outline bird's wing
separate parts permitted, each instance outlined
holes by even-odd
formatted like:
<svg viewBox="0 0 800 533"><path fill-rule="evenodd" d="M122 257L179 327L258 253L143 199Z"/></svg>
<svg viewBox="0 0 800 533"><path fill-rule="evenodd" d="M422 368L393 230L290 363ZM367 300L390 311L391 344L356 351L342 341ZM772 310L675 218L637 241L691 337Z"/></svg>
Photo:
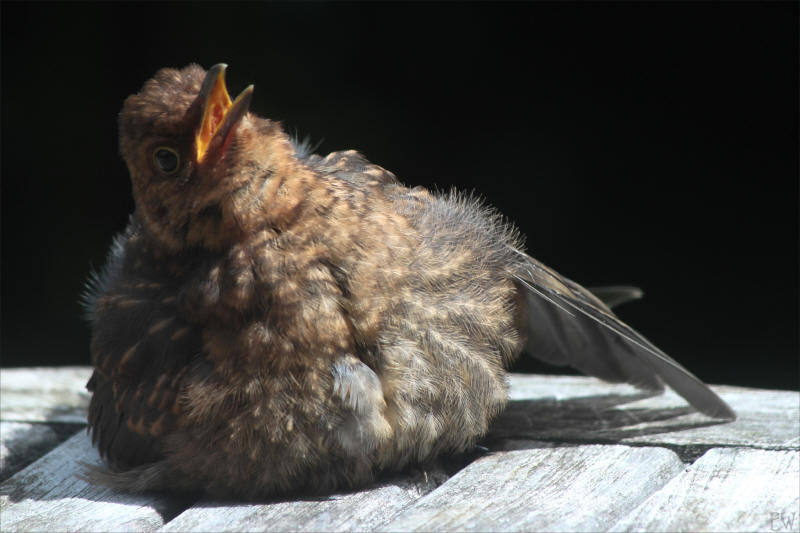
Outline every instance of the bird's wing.
<svg viewBox="0 0 800 533"><path fill-rule="evenodd" d="M88 418L92 434L92 442L114 468L126 468L155 461L161 456L157 438L161 432L150 434L150 429L162 426L172 426L174 415L168 411L160 412L141 403L138 398L134 399L139 390L126 384L120 384L96 370L87 384L87 389L93 393Z"/></svg>
<svg viewBox="0 0 800 533"><path fill-rule="evenodd" d="M377 445L379 440L388 438L391 430L384 416L386 405L380 379L374 371L353 355L346 355L339 358L332 364L333 394L343 407L346 414L343 421L337 428L335 434L341 446L351 454L361 454L370 453Z"/></svg>
<svg viewBox="0 0 800 533"><path fill-rule="evenodd" d="M728 405L696 377L629 326L617 318L602 301L582 286L560 275L522 252L518 252L522 259L514 276L524 289L527 306L528 343L527 350L532 356L556 365L569 365L585 373L612 382L626 382L647 390L662 391L664 382L681 395L700 412L715 418L734 419L736 415Z"/></svg>
<svg viewBox="0 0 800 533"><path fill-rule="evenodd" d="M173 295L163 292L166 286L147 279L137 279L126 275L123 270L130 241L141 229L133 218L126 232L115 239L106 267L91 279L84 301L87 316L93 324L91 351L95 370L86 387L93 393L88 418L93 443L113 466L125 468L157 460L161 455L160 444L162 437L173 429L180 409L179 398L184 378L199 349L198 335L177 316Z"/></svg>

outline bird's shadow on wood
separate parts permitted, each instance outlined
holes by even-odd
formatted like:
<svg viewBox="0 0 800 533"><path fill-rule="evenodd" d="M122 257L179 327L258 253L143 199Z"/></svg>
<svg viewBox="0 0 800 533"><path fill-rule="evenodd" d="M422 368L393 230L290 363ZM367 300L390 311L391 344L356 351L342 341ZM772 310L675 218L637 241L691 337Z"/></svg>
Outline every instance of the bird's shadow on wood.
<svg viewBox="0 0 800 533"><path fill-rule="evenodd" d="M365 493L387 487L398 487L402 490L416 492L424 496L445 482L453 474L444 470L441 461L432 461L425 466L418 465L407 468L400 472L381 476L371 484L360 488L346 489L339 489L333 492L316 494L300 493L255 501L244 501L240 499L203 498L192 506L198 509L223 507L230 508L245 508L262 505L276 505L289 504L294 506L291 512L295 513L300 512L298 507L293 505L300 502L311 503L333 502L345 499L349 496Z"/></svg>
<svg viewBox="0 0 800 533"><path fill-rule="evenodd" d="M504 412L494 421L488 434L481 443L491 449L496 449L498 442L510 440L526 440L568 444L615 444L631 438L677 432L722 424L727 421L706 418L690 407L646 408L619 408L623 405L658 395L653 393L642 392L634 394L607 394L559 400L552 398L510 401Z"/></svg>

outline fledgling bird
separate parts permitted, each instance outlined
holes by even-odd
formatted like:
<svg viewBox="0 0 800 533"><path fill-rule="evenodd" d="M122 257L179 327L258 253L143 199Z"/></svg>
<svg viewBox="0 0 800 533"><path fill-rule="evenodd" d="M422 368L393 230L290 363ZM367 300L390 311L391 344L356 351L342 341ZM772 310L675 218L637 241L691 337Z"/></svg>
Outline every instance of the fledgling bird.
<svg viewBox="0 0 800 533"><path fill-rule="evenodd" d="M231 102L224 81L225 64L206 71L193 64L181 70L163 69L125 102L119 118L121 152L129 169L136 207L127 230L116 239L104 270L92 280L86 301L92 325L89 426L95 444L112 469L105 481L128 490L202 490L212 495L254 499L295 492L322 492L365 485L381 472L470 449L507 402L506 369L522 350L551 363L570 365L593 376L657 391L666 383L706 416L733 419L734 412L698 379L617 318L599 298L524 253L516 230L494 211L462 193L434 194L420 187L406 188L393 174L352 151L312 155L297 147L277 123L249 113L252 85ZM627 295L619 291L604 295L609 301Z"/></svg>

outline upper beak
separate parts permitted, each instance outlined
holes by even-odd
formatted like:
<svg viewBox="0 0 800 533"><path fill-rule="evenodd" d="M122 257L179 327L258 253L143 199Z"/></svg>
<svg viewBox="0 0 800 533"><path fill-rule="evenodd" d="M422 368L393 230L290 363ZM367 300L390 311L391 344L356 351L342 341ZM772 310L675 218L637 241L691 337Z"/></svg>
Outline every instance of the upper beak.
<svg viewBox="0 0 800 533"><path fill-rule="evenodd" d="M207 153L226 144L229 137L248 110L254 88L251 84L231 102L225 84L225 71L228 65L221 63L214 66L208 71L198 96L202 107L202 118L196 133L196 158L198 162L202 161Z"/></svg>

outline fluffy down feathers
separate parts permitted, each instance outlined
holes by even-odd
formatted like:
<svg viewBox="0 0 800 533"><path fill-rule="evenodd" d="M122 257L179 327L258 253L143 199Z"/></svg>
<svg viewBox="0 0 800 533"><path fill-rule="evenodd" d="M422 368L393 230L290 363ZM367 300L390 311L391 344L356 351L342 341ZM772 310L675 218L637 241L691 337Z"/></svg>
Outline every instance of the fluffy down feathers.
<svg viewBox="0 0 800 533"><path fill-rule="evenodd" d="M379 472L469 449L506 403L505 370L527 344L532 355L604 378L658 390L664 380L707 415L729 417L731 410L699 381L622 322L592 294L524 254L518 232L496 212L460 193L433 194L421 188L406 188L393 175L352 150L319 157L297 149L278 124L245 112L218 96L224 68L216 66L208 74L195 65L180 71L165 69L126 102L120 117L120 145L131 175L136 206L129 228L115 241L107 266L90 283L86 303L93 330L90 426L94 441L112 472L94 472L95 480L129 490L165 489L206 491L214 495L253 498L296 492L322 492L369 483ZM210 124L213 150L199 158L195 139L206 120L219 120ZM159 167L158 149L173 152L180 163L176 169Z"/></svg>

